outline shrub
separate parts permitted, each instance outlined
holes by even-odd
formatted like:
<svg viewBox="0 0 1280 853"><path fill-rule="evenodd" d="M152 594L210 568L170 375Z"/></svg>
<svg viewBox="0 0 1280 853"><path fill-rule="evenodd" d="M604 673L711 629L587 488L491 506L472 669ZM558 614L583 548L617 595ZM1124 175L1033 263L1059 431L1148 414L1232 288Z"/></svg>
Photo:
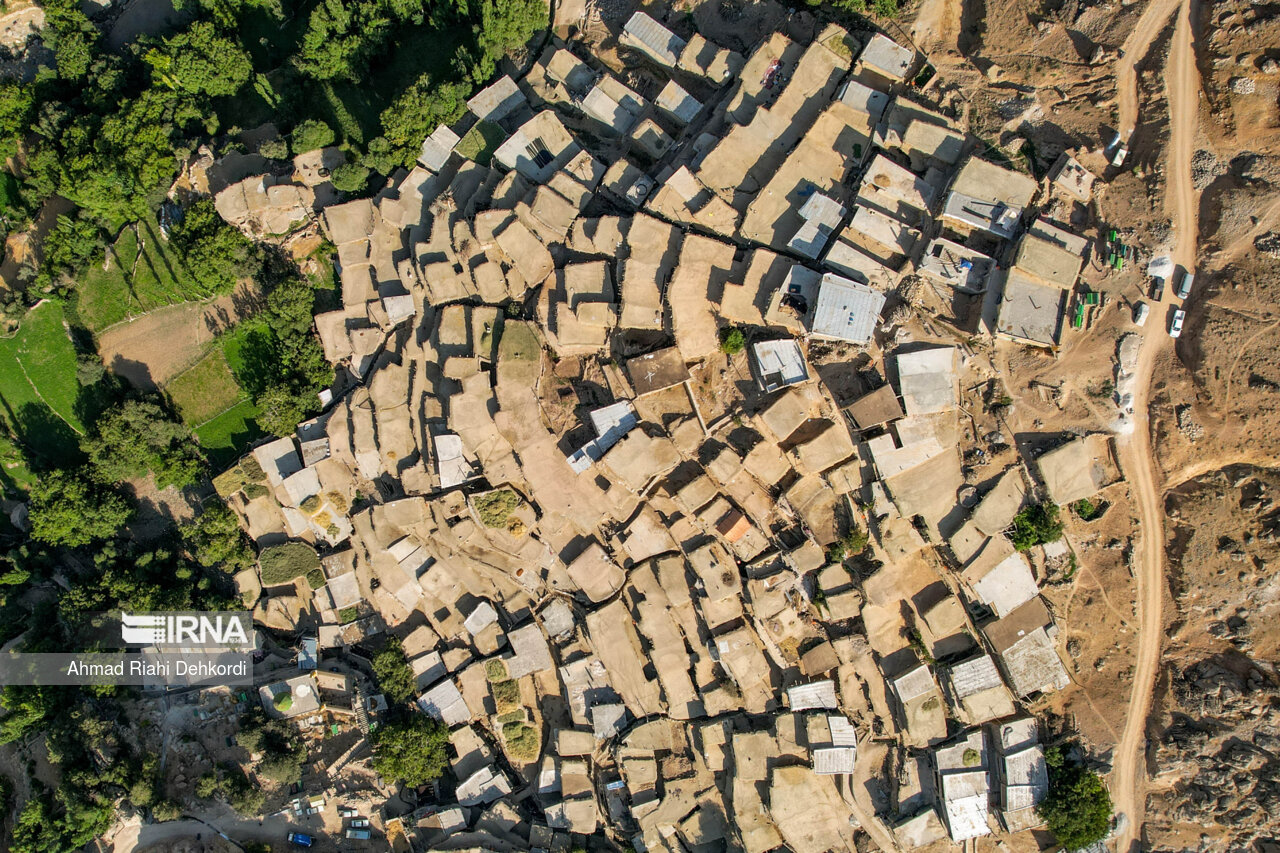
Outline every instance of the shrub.
<svg viewBox="0 0 1280 853"><path fill-rule="evenodd" d="M358 607L352 606L341 609L338 614L340 624L344 625L354 621L359 617Z"/></svg>
<svg viewBox="0 0 1280 853"><path fill-rule="evenodd" d="M301 510L309 514L315 513L321 507L321 501L318 495L312 495L303 500L299 506Z"/></svg>
<svg viewBox="0 0 1280 853"><path fill-rule="evenodd" d="M962 755L962 764L966 767L974 767L978 766L981 760L981 755L978 750L970 748L966 748Z"/></svg>
<svg viewBox="0 0 1280 853"><path fill-rule="evenodd" d="M1110 796L1100 777L1077 761L1067 758L1059 748L1052 747L1046 751L1046 761L1049 771L1049 789L1043 801L1035 808L1060 843L1070 850L1081 849L1105 838L1109 831L1113 808Z"/></svg>
<svg viewBox="0 0 1280 853"><path fill-rule="evenodd" d="M509 489L503 489L480 496L474 499L474 505L481 521L486 527L495 528L501 528L505 527L509 517L519 507L521 500L515 492Z"/></svg>
<svg viewBox="0 0 1280 853"><path fill-rule="evenodd" d="M268 490L263 484L257 483L249 483L243 489L245 496L248 500L254 500L269 494Z"/></svg>
<svg viewBox="0 0 1280 853"><path fill-rule="evenodd" d="M156 804L152 808L152 816L158 822L163 822L176 820L180 818L182 813L181 807L176 803L170 800L166 800Z"/></svg>
<svg viewBox="0 0 1280 853"><path fill-rule="evenodd" d="M260 143L258 151L260 155L269 159L282 160L289 158L290 154L288 141L282 137L277 137L272 139L266 140Z"/></svg>
<svg viewBox="0 0 1280 853"><path fill-rule="evenodd" d="M292 708L293 700L291 692L284 692L277 695L273 698L273 707L278 711L282 713L286 713Z"/></svg>
<svg viewBox="0 0 1280 853"><path fill-rule="evenodd" d="M334 131L330 126L320 120L308 120L302 122L295 127L291 136L291 148L296 153L303 153L331 145L335 139Z"/></svg>
<svg viewBox="0 0 1280 853"><path fill-rule="evenodd" d="M1102 515L1103 505L1099 504L1095 504L1090 500L1086 498L1077 501L1072 505L1072 509L1079 518L1084 521L1091 521L1096 519Z"/></svg>
<svg viewBox="0 0 1280 853"><path fill-rule="evenodd" d="M745 348L746 342L743 332L739 329L735 327L728 327L720 330L720 350L724 353L731 356L740 353Z"/></svg>
<svg viewBox="0 0 1280 853"><path fill-rule="evenodd" d="M1033 547L1058 540L1063 533L1063 525L1059 517L1059 506L1050 502L1045 502L1022 509L1014 518L1009 537L1018 551L1026 551Z"/></svg>
<svg viewBox="0 0 1280 853"><path fill-rule="evenodd" d="M334 168L330 176L330 181L334 188L343 192L358 193L365 189L372 171L367 167L357 163L345 163Z"/></svg>
<svg viewBox="0 0 1280 853"><path fill-rule="evenodd" d="M306 573L306 579L308 584L311 589L316 590L325 586L327 581L322 570L318 569L314 569Z"/></svg>
<svg viewBox="0 0 1280 853"><path fill-rule="evenodd" d="M315 550L305 543L291 542L265 549L259 559L262 580L265 586L287 583L320 567L320 560Z"/></svg>
<svg viewBox="0 0 1280 853"><path fill-rule="evenodd" d="M840 562L847 558L858 556L865 551L869 543L869 538L866 532L856 524L851 524L850 528L846 534L828 547L827 556L828 562Z"/></svg>

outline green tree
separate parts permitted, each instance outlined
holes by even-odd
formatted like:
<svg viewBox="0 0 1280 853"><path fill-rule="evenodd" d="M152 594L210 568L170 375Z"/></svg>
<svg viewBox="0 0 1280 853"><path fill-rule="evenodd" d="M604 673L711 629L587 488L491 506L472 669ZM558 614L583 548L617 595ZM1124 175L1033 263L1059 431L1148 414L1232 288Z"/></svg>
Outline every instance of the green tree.
<svg viewBox="0 0 1280 853"><path fill-rule="evenodd" d="M373 737L374 742L371 766L386 781L403 783L410 787L415 788L439 778L448 765L446 746L450 740L448 730L440 721L421 715L415 715L407 720L385 725L377 729Z"/></svg>
<svg viewBox="0 0 1280 853"><path fill-rule="evenodd" d="M194 521L181 527L181 533L193 558L201 565L208 568L220 567L232 573L251 567L254 562L254 556L234 514L220 501L211 499Z"/></svg>
<svg viewBox="0 0 1280 853"><path fill-rule="evenodd" d="M462 82L445 82L425 74L407 88L381 115L383 134L390 148L397 152L400 164L407 164L415 156L423 140L441 123L450 124L456 121L465 113L470 87Z"/></svg>
<svg viewBox="0 0 1280 853"><path fill-rule="evenodd" d="M413 672L408 662L401 643L398 638L392 638L386 644L372 659L372 666L379 688L385 695L389 703L398 704L405 702L413 695L415 685Z"/></svg>
<svg viewBox="0 0 1280 853"><path fill-rule="evenodd" d="M78 277L89 265L102 248L101 230L96 223L86 217L63 214L58 216L55 224L42 244L43 260L36 280L39 285L47 285L62 276Z"/></svg>
<svg viewBox="0 0 1280 853"><path fill-rule="evenodd" d="M482 0L480 7L481 24L478 29L478 39L487 61L476 71L480 79L485 79L492 74L497 61L507 52L524 46L537 31L546 27L549 23L547 5L543 0Z"/></svg>
<svg viewBox="0 0 1280 853"><path fill-rule="evenodd" d="M743 332L739 329L735 327L728 327L720 330L720 350L727 355L735 355L741 352L745 348L746 340Z"/></svg>
<svg viewBox="0 0 1280 853"><path fill-rule="evenodd" d="M304 121L295 126L291 135L291 149L296 153L302 153L332 145L335 140L334 130L327 124L321 121L312 119Z"/></svg>
<svg viewBox="0 0 1280 853"><path fill-rule="evenodd" d="M255 399L255 405L260 409L255 421L265 430L274 435L284 437L292 434L303 420L318 407L318 401L313 403L314 394L296 392L286 384L278 384L269 388Z"/></svg>
<svg viewBox="0 0 1280 853"><path fill-rule="evenodd" d="M61 693L55 689L37 686L7 685L0 689L0 704L5 710L4 716L0 718L0 744L12 743L35 731L43 729L49 719L60 710Z"/></svg>
<svg viewBox="0 0 1280 853"><path fill-rule="evenodd" d="M1059 516L1059 506L1047 501L1023 509L1014 517L1010 532L1010 539L1017 550L1026 551L1035 546L1056 541L1062 536L1063 524Z"/></svg>
<svg viewBox="0 0 1280 853"><path fill-rule="evenodd" d="M44 3L46 21L43 37L46 43L54 52L58 75L64 79L75 81L84 78L87 74L96 52L99 33L90 20L80 10L79 5L68 0L57 0Z"/></svg>
<svg viewBox="0 0 1280 853"><path fill-rule="evenodd" d="M334 188L343 192L357 193L365 189L368 183L371 169L359 163L345 163L336 167L331 173L330 180Z"/></svg>
<svg viewBox="0 0 1280 853"><path fill-rule="evenodd" d="M307 76L320 80L356 80L362 75L372 54L385 40L390 30L391 19L382 3L369 1L323 0L311 12L299 52L295 60L298 69Z"/></svg>
<svg viewBox="0 0 1280 853"><path fill-rule="evenodd" d="M19 142L29 132L36 113L35 89L32 85L11 77L0 78L0 157L9 157L16 154Z"/></svg>
<svg viewBox="0 0 1280 853"><path fill-rule="evenodd" d="M1044 799L1037 807L1037 812L1060 843L1069 850L1081 849L1103 839L1109 833L1113 809L1112 800L1100 776L1087 768L1081 763L1067 757L1060 748L1054 747L1045 751L1049 772L1049 789Z"/></svg>
<svg viewBox="0 0 1280 853"><path fill-rule="evenodd" d="M244 85L253 73L252 63L248 55L238 43L220 34L211 21L197 21L188 28L165 40L161 46L147 51L144 56L155 80L169 89L217 97L233 95Z"/></svg>
<svg viewBox="0 0 1280 853"><path fill-rule="evenodd" d="M149 401L131 400L105 412L96 425L96 433L83 441L83 447L97 473L107 482L119 482L152 473L159 488L173 486L184 487L196 483L204 471L205 462L187 427L171 417L158 405Z"/></svg>
<svg viewBox="0 0 1280 853"><path fill-rule="evenodd" d="M207 198L196 201L186 208L181 219L171 229L170 242L183 256L188 270L199 285L200 291L207 295L230 292L239 278L255 275L261 267L260 256L256 246L237 229L225 222L217 212L212 200Z"/></svg>
<svg viewBox="0 0 1280 853"><path fill-rule="evenodd" d="M132 510L121 496L96 485L80 473L59 470L43 474L32 487L29 514L33 538L50 544L76 547L112 537L132 517Z"/></svg>

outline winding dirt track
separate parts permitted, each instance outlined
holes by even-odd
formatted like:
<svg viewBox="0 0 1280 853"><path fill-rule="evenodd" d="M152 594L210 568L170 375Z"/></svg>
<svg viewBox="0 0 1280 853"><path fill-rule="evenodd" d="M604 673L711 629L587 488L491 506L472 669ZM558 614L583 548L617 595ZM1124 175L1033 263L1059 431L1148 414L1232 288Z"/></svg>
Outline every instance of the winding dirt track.
<svg viewBox="0 0 1280 853"><path fill-rule="evenodd" d="M1171 342L1161 329L1150 328L1144 341L1136 372L1133 433L1119 440L1120 455L1134 494L1141 532L1137 581L1137 615L1139 632L1129 708L1120 742L1116 748L1111 791L1117 812L1127 818L1117 838L1116 850L1125 853L1139 846L1145 814L1145 744L1146 728L1163 639L1162 604L1164 586L1162 485L1151 446L1148 420L1149 388L1154 363ZM1182 269L1194 270L1196 261L1197 195L1191 183L1190 166L1198 121L1199 89L1190 22L1192 0L1156 0L1143 14L1136 31L1126 43L1126 55L1117 66L1122 131L1130 132L1136 122L1137 108L1133 62L1140 59L1175 8L1178 16L1165 77L1170 110L1171 133L1165 206L1176 226L1175 264ZM1167 324L1169 304L1153 306L1152 314ZM1170 303L1175 302L1170 286L1165 297Z"/></svg>

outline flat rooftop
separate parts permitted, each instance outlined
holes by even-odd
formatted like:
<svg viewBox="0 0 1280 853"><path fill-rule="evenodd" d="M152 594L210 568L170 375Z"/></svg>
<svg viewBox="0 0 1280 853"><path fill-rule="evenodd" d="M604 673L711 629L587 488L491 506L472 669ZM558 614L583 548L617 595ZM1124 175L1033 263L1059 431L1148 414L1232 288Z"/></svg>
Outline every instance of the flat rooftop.
<svg viewBox="0 0 1280 853"><path fill-rule="evenodd" d="M1056 346L1060 336L1062 319L1066 308L1068 292L1060 286L1042 283L1014 268L1007 276L998 311L996 333L1021 342L1050 347Z"/></svg>

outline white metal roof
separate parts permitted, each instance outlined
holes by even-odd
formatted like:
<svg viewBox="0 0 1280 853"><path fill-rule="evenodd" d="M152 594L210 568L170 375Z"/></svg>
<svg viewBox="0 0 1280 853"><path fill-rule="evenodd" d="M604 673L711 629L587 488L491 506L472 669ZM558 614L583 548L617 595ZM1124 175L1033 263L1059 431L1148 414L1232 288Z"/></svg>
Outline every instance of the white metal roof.
<svg viewBox="0 0 1280 853"><path fill-rule="evenodd" d="M798 711L820 709L835 710L838 706L838 700L836 694L834 681L828 679L808 684L796 685L788 689L787 693L791 711Z"/></svg>
<svg viewBox="0 0 1280 853"><path fill-rule="evenodd" d="M886 299L885 295L867 286L827 272L823 277L819 288L817 300L812 312L811 331L814 335L859 343L869 343Z"/></svg>
<svg viewBox="0 0 1280 853"><path fill-rule="evenodd" d="M423 712L441 720L450 727L466 723L470 718L470 712L459 689L451 679L444 679L417 698L417 704Z"/></svg>
<svg viewBox="0 0 1280 853"><path fill-rule="evenodd" d="M831 739L833 746L857 747L857 735L855 727L846 717L838 715L827 716L828 725L831 733Z"/></svg>
<svg viewBox="0 0 1280 853"><path fill-rule="evenodd" d="M892 79L901 80L907 72L914 58L914 52L898 44L883 34L877 33L867 44L859 55L858 61Z"/></svg>
<svg viewBox="0 0 1280 853"><path fill-rule="evenodd" d="M467 101L468 108L482 120L497 121L503 118L528 101L510 76L504 75L489 86L483 89Z"/></svg>
<svg viewBox="0 0 1280 853"><path fill-rule="evenodd" d="M856 761L856 750L852 747L832 747L828 748L819 748L812 751L814 772L823 775L848 774L853 773Z"/></svg>
<svg viewBox="0 0 1280 853"><path fill-rule="evenodd" d="M928 667L922 664L894 680L893 686L901 702L905 704L914 699L936 690L936 685Z"/></svg>
<svg viewBox="0 0 1280 853"><path fill-rule="evenodd" d="M987 822L987 796L984 794L946 801L945 807L948 829L953 841L959 842L990 834L991 830Z"/></svg>
<svg viewBox="0 0 1280 853"><path fill-rule="evenodd" d="M951 668L949 672L952 686L957 696L962 699L980 692L1002 686L1003 682L998 670L992 658L986 655L980 656L960 663Z"/></svg>
<svg viewBox="0 0 1280 853"><path fill-rule="evenodd" d="M630 38L637 46L656 60L674 68L678 63L680 55L687 43L644 12L636 11L624 26L624 35Z"/></svg>
<svg viewBox="0 0 1280 853"><path fill-rule="evenodd" d="M1026 559L1021 552L1013 551L972 586L976 596L995 611L998 617L1002 618L1038 594L1038 587Z"/></svg>
<svg viewBox="0 0 1280 853"><path fill-rule="evenodd" d="M753 345L752 351L755 359L763 389L768 392L808 380L809 374L803 353L796 341L789 339L782 340L759 342Z"/></svg>
<svg viewBox="0 0 1280 853"><path fill-rule="evenodd" d="M456 146L460 142L460 138L449 126L441 124L423 141L418 162L428 169L438 173L444 167Z"/></svg>

